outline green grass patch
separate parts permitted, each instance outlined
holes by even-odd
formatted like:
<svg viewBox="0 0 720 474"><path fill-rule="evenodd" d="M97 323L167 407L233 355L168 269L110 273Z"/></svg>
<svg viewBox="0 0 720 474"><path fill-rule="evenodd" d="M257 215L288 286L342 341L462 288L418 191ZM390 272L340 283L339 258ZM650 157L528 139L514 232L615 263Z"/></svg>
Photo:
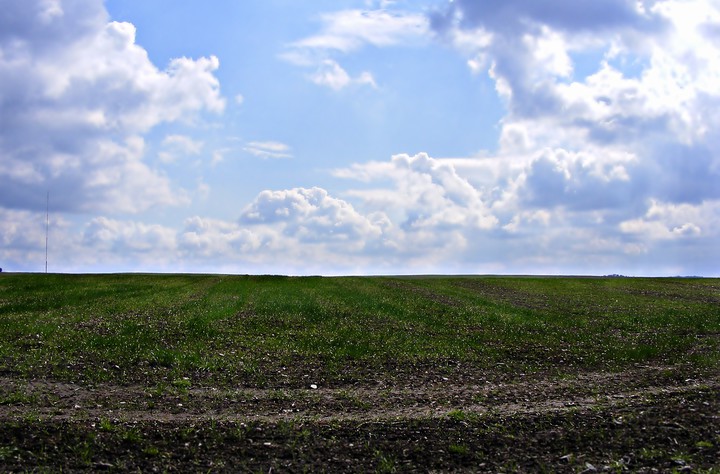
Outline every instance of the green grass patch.
<svg viewBox="0 0 720 474"><path fill-rule="evenodd" d="M79 275L3 274L0 280L0 370L23 375L101 381L165 380L180 391L208 379L217 384L250 383L260 385L272 383L274 375L303 364L319 367L330 377L349 377L346 367L392 364L411 366L418 364L441 366L449 361L518 370L620 368L639 363L684 364L713 368L720 359L720 280L714 279L630 278L454 277L344 277L340 278L196 275ZM3 403L13 403L14 394L9 394Z"/></svg>

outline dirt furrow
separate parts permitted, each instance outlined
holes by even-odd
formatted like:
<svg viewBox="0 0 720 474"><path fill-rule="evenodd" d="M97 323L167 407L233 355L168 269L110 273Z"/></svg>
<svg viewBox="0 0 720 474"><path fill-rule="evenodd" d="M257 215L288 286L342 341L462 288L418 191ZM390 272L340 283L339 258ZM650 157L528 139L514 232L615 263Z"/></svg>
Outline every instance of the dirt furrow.
<svg viewBox="0 0 720 474"><path fill-rule="evenodd" d="M153 391L146 388L109 385L87 386L42 380L26 381L9 377L0 377L0 420L15 420L33 418L50 421L119 420L124 422L147 421L193 421L222 420L233 421L252 420L270 422L304 419L318 421L367 421L401 419L415 419L493 415L530 414L595 410L613 407L642 405L652 398L689 393L699 389L720 390L720 375L700 379L680 379L667 368L638 368L624 373L583 373L570 378L532 378L503 383L489 382L470 386L448 383L414 389L409 387L365 386L351 388L263 389L167 388L163 391Z"/></svg>

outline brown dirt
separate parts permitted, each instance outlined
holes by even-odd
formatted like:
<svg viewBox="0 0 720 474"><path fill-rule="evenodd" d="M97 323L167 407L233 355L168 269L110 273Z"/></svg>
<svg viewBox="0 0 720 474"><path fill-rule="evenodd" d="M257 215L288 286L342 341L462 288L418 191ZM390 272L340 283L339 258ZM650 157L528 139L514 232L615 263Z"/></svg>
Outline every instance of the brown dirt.
<svg viewBox="0 0 720 474"><path fill-rule="evenodd" d="M155 386L68 383L44 379L25 380L8 373L0 377L0 470L7 472L42 470L86 470L306 472L406 472L411 471L532 472L542 470L566 472L624 471L643 472L718 468L720 456L720 372L690 373L685 367L637 367L621 372L577 372L564 375L495 373L466 366L457 371L409 370L401 378L387 372L343 386L327 386L309 376L305 385L270 388L197 386L194 380L159 381Z"/></svg>

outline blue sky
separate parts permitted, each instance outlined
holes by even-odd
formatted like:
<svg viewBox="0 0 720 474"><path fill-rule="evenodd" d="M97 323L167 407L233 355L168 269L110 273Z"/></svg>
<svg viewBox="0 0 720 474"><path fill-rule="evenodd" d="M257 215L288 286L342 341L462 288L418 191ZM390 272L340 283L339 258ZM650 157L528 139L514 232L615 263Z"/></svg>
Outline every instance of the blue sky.
<svg viewBox="0 0 720 474"><path fill-rule="evenodd" d="M49 270L59 272L104 272L127 271L316 274L474 273L541 274L720 275L720 3L708 0L547 0L297 1L55 0L0 0L0 265L6 271L45 271L45 197L50 193Z"/></svg>

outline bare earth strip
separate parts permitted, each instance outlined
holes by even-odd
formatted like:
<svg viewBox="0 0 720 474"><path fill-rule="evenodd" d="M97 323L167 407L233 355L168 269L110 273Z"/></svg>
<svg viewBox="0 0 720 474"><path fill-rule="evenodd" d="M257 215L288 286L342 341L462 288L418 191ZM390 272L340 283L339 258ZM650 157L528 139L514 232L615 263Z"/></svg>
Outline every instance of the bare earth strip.
<svg viewBox="0 0 720 474"><path fill-rule="evenodd" d="M25 380L6 375L0 378L0 393L5 401L0 407L0 464L6 472L41 470L127 470L293 472L311 471L394 472L430 471L531 472L543 469L568 472L623 471L643 472L692 471L716 472L720 453L720 373L689 376L680 367L636 367L622 372L582 372L561 377L542 374L508 376L479 376L468 383L427 374L398 383L358 384L354 386L280 389L192 387L192 381L154 388L103 384L90 386L45 380Z"/></svg>
<svg viewBox="0 0 720 474"><path fill-rule="evenodd" d="M621 405L630 406L645 403L650 398L674 394L691 393L699 389L720 390L720 379L716 376L699 380L691 378L679 379L671 367L639 367L619 373L592 372L552 379L535 375L521 376L517 380L502 382L488 380L470 385L460 385L439 377L435 382L416 386L384 385L346 387L337 389L311 386L301 389L267 389L247 388L231 389L167 387L163 389L105 384L91 386L42 380L27 381L10 377L0 377L0 390L6 394L18 393L26 400L0 406L0 420L15 420L33 416L45 421L72 421L108 419L126 422L151 421L200 421L218 420L237 421L250 420L268 422L307 420L322 421L377 421L397 419L422 419L445 416L461 410L464 415L503 414L537 414L559 411L584 411Z"/></svg>

